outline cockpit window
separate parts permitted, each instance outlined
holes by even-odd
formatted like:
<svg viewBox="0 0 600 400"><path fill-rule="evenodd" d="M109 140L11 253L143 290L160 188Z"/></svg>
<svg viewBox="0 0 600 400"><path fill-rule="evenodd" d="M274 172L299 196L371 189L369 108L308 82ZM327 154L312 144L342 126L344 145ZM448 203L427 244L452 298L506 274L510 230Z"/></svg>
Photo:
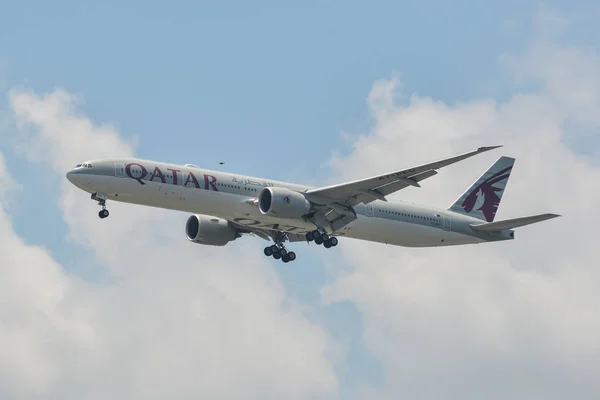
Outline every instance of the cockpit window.
<svg viewBox="0 0 600 400"><path fill-rule="evenodd" d="M87 168L92 168L92 164L87 164Z"/></svg>
<svg viewBox="0 0 600 400"><path fill-rule="evenodd" d="M76 168L80 168L82 165L83 164L78 164L74 167Z"/></svg>

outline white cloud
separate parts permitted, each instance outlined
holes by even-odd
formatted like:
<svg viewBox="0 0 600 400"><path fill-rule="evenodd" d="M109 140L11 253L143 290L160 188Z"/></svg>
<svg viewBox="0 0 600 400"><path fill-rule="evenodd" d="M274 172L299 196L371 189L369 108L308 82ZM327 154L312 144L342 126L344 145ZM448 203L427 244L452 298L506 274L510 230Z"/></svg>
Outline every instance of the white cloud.
<svg viewBox="0 0 600 400"><path fill-rule="evenodd" d="M25 244L12 228L10 219L4 211L5 201L0 198L0 340L0 398L23 398L36 393L48 398L237 398L291 398L337 393L337 379L332 369L330 338L320 327L307 319L294 299L286 295L271 263L267 263L255 243L242 240L229 245L226 250L202 247L187 242L181 233L186 216L161 210L110 203L111 219L97 219L97 205L63 178L59 203L73 240L91 249L114 276L115 282L105 285L88 283L67 274L45 249ZM61 178L71 166L88 158L134 154L134 144L123 140L113 126L97 126L76 111L77 99L62 89L43 96L28 90L12 90L9 101L22 137L20 151L31 160L50 166L48 173ZM0 156L0 183L12 181Z"/></svg>
<svg viewBox="0 0 600 400"><path fill-rule="evenodd" d="M445 169L418 189L408 189L394 198L436 206L448 207L498 156L505 154L518 159L497 217L501 219L549 211L565 215L561 218L518 230L515 241L452 248L410 249L364 243L342 243L344 270L333 261L331 268L345 271L322 292L328 301L351 301L363 313L366 344L383 365L387 379L384 394L389 398L447 399L494 398L597 398L600 388L600 316L596 307L600 303L597 234L600 218L597 209L600 196L600 170L590 160L573 153L565 143L567 136L579 134L563 128L568 121L584 121L597 130L600 126L599 55L588 50L562 46L538 33L527 55L511 64L525 77L541 82L538 92L518 93L502 104L486 98L452 106L414 94L406 104L395 104L393 94L400 87L397 76L376 83L367 101L375 122L372 130L359 138L348 155L332 157L338 181L405 167L490 144L502 144L506 147ZM547 16L537 23L544 26Z"/></svg>
<svg viewBox="0 0 600 400"><path fill-rule="evenodd" d="M15 190L19 189L21 187L12 177L8 172L6 168L6 161L4 155L0 152L0 201L6 201L9 194Z"/></svg>

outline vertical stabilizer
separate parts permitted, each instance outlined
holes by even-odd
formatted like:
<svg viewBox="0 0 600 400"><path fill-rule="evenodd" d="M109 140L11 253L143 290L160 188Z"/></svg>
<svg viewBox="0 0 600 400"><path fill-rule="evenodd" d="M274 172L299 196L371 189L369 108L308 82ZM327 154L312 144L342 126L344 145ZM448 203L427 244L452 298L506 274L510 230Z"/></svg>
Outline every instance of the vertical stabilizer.
<svg viewBox="0 0 600 400"><path fill-rule="evenodd" d="M507 183L515 161L515 158L505 157L501 157L465 192L459 198L449 209L450 211L466 215L489 222L493 221L502 198Z"/></svg>

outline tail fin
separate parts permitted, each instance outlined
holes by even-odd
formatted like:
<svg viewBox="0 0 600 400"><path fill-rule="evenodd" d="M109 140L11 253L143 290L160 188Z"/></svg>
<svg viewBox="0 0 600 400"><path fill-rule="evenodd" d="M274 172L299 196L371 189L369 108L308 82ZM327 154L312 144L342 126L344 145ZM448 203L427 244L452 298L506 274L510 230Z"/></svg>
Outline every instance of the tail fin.
<svg viewBox="0 0 600 400"><path fill-rule="evenodd" d="M496 161L470 188L462 194L448 210L454 212L474 217L491 223L494 219L515 161L513 158L503 156Z"/></svg>

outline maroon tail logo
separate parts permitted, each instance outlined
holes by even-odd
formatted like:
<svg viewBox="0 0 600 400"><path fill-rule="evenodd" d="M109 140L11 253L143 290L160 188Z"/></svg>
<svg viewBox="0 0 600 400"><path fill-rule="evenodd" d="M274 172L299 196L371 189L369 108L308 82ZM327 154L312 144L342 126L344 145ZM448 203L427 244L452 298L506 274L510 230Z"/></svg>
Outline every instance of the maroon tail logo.
<svg viewBox="0 0 600 400"><path fill-rule="evenodd" d="M471 192L465 199L461 205L467 214L471 212L477 205L478 207L475 211L481 211L488 222L492 222L496 214L501 199L497 192L501 192L504 188L498 188L493 185L509 177L512 166L510 166L493 175L474 188Z"/></svg>

